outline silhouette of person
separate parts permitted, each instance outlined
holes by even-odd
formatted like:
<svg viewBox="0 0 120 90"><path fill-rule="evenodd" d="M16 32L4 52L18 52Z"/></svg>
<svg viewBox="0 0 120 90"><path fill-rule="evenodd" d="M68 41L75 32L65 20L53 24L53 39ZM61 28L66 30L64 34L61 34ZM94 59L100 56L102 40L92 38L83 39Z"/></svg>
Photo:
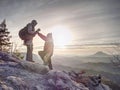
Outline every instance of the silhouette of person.
<svg viewBox="0 0 120 90"><path fill-rule="evenodd" d="M48 66L51 71L53 69L52 65L51 58L53 54L54 46L53 40L52 33L48 33L47 36L44 35L40 33L38 33L38 36L45 41L44 46L44 47L43 51L38 51L38 53L42 59L45 65L49 65Z"/></svg>
<svg viewBox="0 0 120 90"><path fill-rule="evenodd" d="M26 59L28 61L34 62L33 59L32 55L33 49L33 39L35 36L40 30L41 29L37 29L35 32L35 26L37 25L37 21L36 20L32 20L30 24L29 22L24 28L19 31L19 36L23 41L24 39L24 44L27 48Z"/></svg>

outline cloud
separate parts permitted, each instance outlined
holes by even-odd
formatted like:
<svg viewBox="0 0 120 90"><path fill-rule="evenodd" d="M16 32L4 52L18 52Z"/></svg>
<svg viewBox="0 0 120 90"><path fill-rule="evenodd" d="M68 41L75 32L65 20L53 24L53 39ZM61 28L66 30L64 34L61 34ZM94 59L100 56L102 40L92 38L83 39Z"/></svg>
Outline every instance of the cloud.
<svg viewBox="0 0 120 90"><path fill-rule="evenodd" d="M8 26L11 31L12 34L17 33L19 29L26 25L29 22L33 19L37 19L38 23L39 23L38 26L45 29L57 24L59 24L68 25L73 33L75 37L73 42L76 43L84 42L86 43L91 41L92 42L97 42L101 40L101 42L111 41L118 40L120 34L119 30L120 26L120 1L118 0L72 0L0 0L0 14L1 12L0 20L7 18L8 22ZM16 36L17 38L17 34L12 36ZM46 30L45 30L46 32L48 31Z"/></svg>

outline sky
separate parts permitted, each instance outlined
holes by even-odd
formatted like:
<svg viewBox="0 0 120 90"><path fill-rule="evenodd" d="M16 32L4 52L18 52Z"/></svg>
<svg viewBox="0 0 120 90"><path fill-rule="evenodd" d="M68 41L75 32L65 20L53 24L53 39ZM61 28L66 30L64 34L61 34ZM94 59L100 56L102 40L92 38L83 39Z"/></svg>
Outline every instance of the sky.
<svg viewBox="0 0 120 90"><path fill-rule="evenodd" d="M20 39L18 35L19 30L24 27L27 23L31 22L32 19L36 19L38 23L37 27L35 28L41 28L41 32L44 34L50 32L51 28L58 26L65 27L71 32L72 38L68 44L69 45L73 45L73 46L77 45L92 44L102 44L109 43L120 42L120 0L0 0L0 21L2 22L3 19L6 19L7 27L11 33L12 37L12 42L13 42L19 45L22 45L22 41ZM35 48L38 48L38 46L42 46L44 42L39 39L34 39L35 44ZM60 36L65 38L67 37L65 33L61 33L59 34L64 34Z"/></svg>

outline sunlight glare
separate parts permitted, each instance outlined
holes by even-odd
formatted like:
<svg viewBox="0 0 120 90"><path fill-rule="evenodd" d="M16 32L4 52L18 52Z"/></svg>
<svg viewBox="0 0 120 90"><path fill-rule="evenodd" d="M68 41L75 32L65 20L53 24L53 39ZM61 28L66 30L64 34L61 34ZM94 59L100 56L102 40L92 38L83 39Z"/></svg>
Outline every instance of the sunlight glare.
<svg viewBox="0 0 120 90"><path fill-rule="evenodd" d="M51 30L53 34L54 43L57 47L58 46L64 47L65 45L69 45L72 40L72 35L70 31L67 27L60 25L59 26L55 26L51 28Z"/></svg>

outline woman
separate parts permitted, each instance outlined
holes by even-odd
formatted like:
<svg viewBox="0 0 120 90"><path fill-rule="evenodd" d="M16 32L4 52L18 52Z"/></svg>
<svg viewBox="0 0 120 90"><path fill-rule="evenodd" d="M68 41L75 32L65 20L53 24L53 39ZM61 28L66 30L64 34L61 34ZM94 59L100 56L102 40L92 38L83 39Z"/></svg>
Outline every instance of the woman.
<svg viewBox="0 0 120 90"><path fill-rule="evenodd" d="M42 59L45 65L48 65L49 69L51 69L52 71L53 67L52 69L51 57L53 54L54 45L53 40L52 33L48 33L47 36L44 35L40 33L38 33L38 36L45 41L44 47L43 51L39 51L38 53Z"/></svg>

